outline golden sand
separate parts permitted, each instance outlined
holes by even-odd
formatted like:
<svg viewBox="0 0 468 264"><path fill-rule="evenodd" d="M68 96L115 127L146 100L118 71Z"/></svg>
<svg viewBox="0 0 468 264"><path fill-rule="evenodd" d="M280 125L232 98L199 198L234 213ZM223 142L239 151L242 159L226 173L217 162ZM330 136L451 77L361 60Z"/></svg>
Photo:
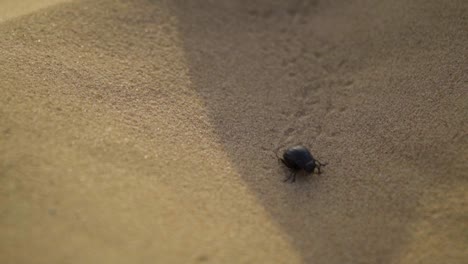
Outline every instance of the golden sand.
<svg viewBox="0 0 468 264"><path fill-rule="evenodd" d="M0 1L0 164L0 263L403 263L467 263L468 211L468 121L468 1L447 1L305 1L254 1L160 1L138 0L68 1L61 3L49 0L22 8L9 1ZM316 157L329 163L324 174L298 178L294 185L281 182L288 172L278 164L274 153L299 142L308 146Z"/></svg>

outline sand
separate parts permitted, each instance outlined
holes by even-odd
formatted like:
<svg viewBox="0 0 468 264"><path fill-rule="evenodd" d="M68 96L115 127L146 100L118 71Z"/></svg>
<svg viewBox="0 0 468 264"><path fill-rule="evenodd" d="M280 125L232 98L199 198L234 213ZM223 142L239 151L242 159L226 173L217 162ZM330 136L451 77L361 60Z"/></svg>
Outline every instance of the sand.
<svg viewBox="0 0 468 264"><path fill-rule="evenodd" d="M0 22L6 21L6 20L27 14L38 10L39 9L47 7L58 3L70 1L68 0L23 0L19 1L13 0L0 0Z"/></svg>
<svg viewBox="0 0 468 264"><path fill-rule="evenodd" d="M44 1L26 9L15 6L12 1L0 1L0 124L0 263L466 263L468 242L468 2L464 0L444 1L278 1L109 1ZM302 176L293 184L281 182L288 173L276 160L275 154L294 144L306 144L317 158L329 163L322 175Z"/></svg>

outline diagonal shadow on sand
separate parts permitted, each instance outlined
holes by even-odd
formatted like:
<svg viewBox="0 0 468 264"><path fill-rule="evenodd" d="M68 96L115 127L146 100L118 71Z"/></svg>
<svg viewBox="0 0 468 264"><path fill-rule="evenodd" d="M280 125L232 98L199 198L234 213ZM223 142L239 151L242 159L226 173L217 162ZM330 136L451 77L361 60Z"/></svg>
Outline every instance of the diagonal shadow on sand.
<svg viewBox="0 0 468 264"><path fill-rule="evenodd" d="M452 56L439 62L418 51L426 49L431 35L415 34L411 26L418 26L422 31L434 23L437 5L428 4L430 9L414 13L414 17L404 19L400 13L405 7L404 3L371 5L367 2L357 6L336 2L327 4L320 1L290 1L279 3L268 1L219 1L191 3L178 2L170 7L178 19L194 89L204 98L212 120L227 152L248 186L302 254L305 263L389 263L398 258L409 239L408 229L423 190L437 182L434 168L444 168L450 176L460 177L451 166L444 166L452 157L444 148L460 150L454 142L461 140L459 132L449 132L451 128L460 132L460 108L461 83L452 81L451 92L440 97L438 86L450 81L450 77L442 72L435 72L432 81L423 77L431 68L419 70L414 66L423 61L448 68L457 58ZM301 178L296 184L283 184L281 180L286 174L277 163L274 155L286 147L298 143L307 144L319 158L331 162L324 175ZM447 110L445 129L431 122L430 114L419 115L414 112L430 113L434 105L428 102L438 97L438 106ZM455 47L462 47L462 40L449 43L437 38L429 47L442 53ZM458 26L449 33L454 39L462 28ZM425 160L443 159L427 167ZM457 8L455 4L446 9L449 14ZM452 70L460 76L461 72L453 65ZM452 25L456 19L444 21ZM452 109L451 102L459 102ZM402 43L407 37L411 43Z"/></svg>

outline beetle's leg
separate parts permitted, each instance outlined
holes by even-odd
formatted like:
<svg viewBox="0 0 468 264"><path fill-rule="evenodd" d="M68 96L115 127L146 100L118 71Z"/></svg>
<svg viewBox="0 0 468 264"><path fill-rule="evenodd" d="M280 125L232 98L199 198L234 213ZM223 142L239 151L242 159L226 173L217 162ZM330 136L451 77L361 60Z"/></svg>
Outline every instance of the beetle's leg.
<svg viewBox="0 0 468 264"><path fill-rule="evenodd" d="M278 156L276 152L275 155L277 158L279 164L280 160L285 166L289 168L290 167L286 162L286 161Z"/></svg>
<svg viewBox="0 0 468 264"><path fill-rule="evenodd" d="M289 168L290 167L286 162L284 159L280 159L280 160L285 166Z"/></svg>
<svg viewBox="0 0 468 264"><path fill-rule="evenodd" d="M291 172L291 174L284 180L283 181L283 182L287 182L288 180L292 179L292 182L296 181L295 180L295 172Z"/></svg>
<svg viewBox="0 0 468 264"><path fill-rule="evenodd" d="M282 181L285 182L286 182L291 179L292 175L293 174L290 175L286 178Z"/></svg>

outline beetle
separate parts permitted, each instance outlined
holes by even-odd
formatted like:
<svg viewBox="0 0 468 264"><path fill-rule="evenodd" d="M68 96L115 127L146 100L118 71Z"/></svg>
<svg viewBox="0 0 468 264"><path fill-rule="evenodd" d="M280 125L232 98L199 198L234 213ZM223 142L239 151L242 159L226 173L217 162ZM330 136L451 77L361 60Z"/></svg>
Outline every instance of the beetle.
<svg viewBox="0 0 468 264"><path fill-rule="evenodd" d="M299 145L295 146L289 148L284 151L282 158L277 157L283 164L291 170L291 174L283 181L286 182L291 179L293 180L290 182L295 182L296 177L296 173L301 170L303 170L308 173L313 173L317 167L317 174L321 174L321 167L325 167L328 163L322 163L314 158L308 149L304 146Z"/></svg>

